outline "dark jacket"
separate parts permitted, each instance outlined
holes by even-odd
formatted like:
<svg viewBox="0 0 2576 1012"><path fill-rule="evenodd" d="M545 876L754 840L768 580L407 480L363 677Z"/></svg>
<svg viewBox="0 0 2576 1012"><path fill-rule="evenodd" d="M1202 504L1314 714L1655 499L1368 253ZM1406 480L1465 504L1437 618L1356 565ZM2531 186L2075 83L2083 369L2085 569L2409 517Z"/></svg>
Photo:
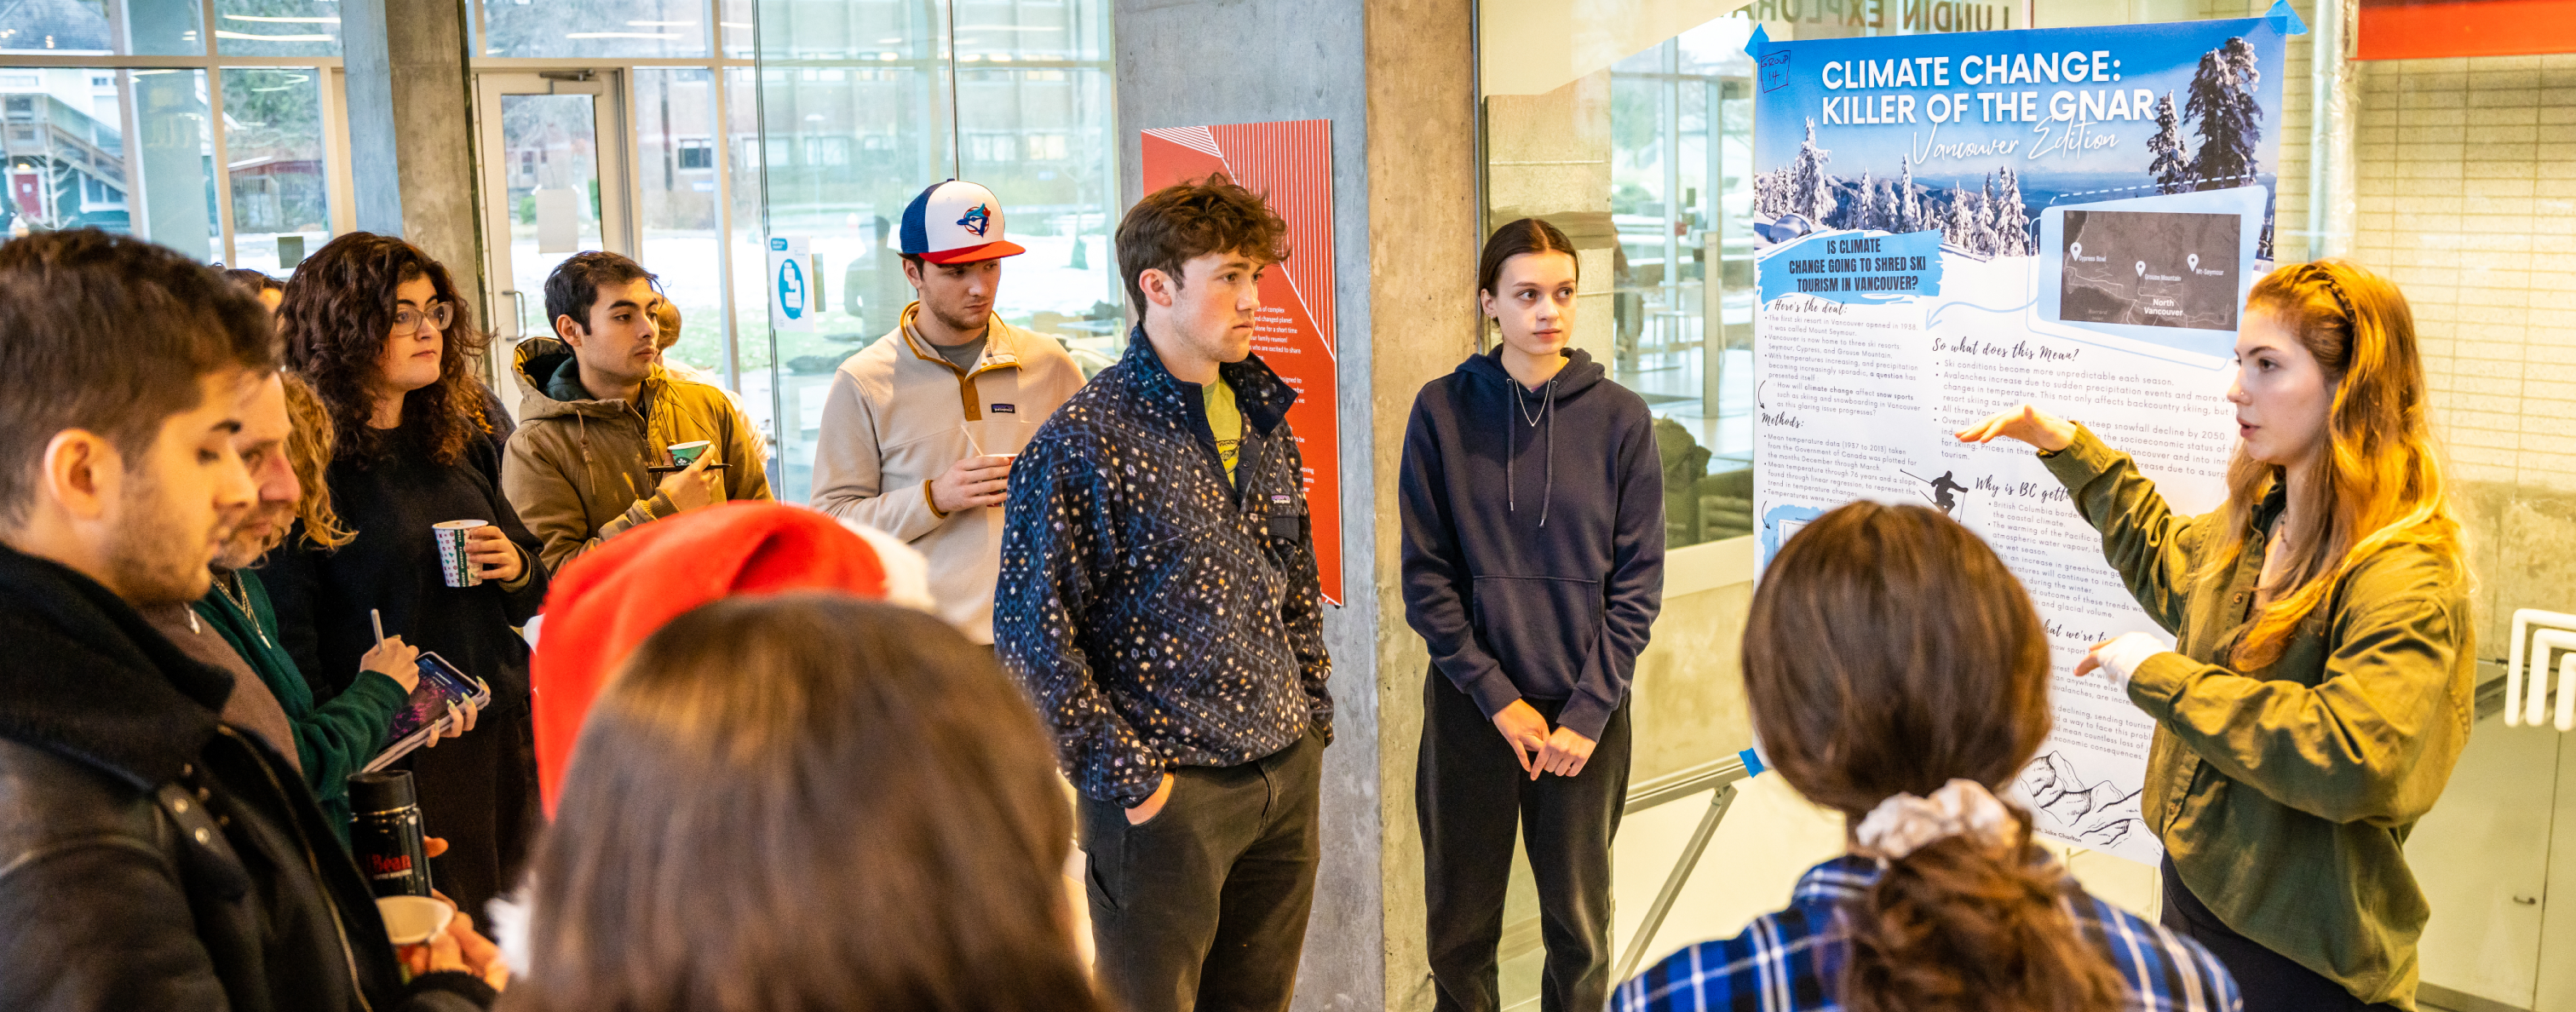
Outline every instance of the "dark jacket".
<svg viewBox="0 0 2576 1012"><path fill-rule="evenodd" d="M427 975L406 988L365 881L281 756L253 734L220 723L216 714L234 687L230 674L190 659L103 586L62 566L0 547L0 640L9 643L13 661L0 667L0 1007L19 1012L94 1010L462 1010L488 1005L493 995L479 980L453 973Z"/></svg>
<svg viewBox="0 0 2576 1012"><path fill-rule="evenodd" d="M1540 392L1519 388L1498 360L1498 351L1474 357L1419 392L1407 427L1399 483L1402 529L1402 574L1408 624L1427 641L1435 667L1474 699L1489 718L1520 698L1565 702L1557 722L1594 741L1629 691L1635 664L1660 608L1664 536L1661 463L1647 406L1637 394L1606 381L1604 369L1579 349Z"/></svg>
<svg viewBox="0 0 2576 1012"><path fill-rule="evenodd" d="M1125 355L1051 415L1016 461L1007 502L994 623L997 653L1023 682L1056 732L1063 768L1085 796L1131 807L1151 796L1169 766L1236 766L1292 746L1310 729L1331 738L1330 657L1322 640L1320 595L1299 451L1284 414L1297 395L1256 357L1220 367L1245 421L1234 480L1230 485L1205 413L1202 387L1172 377L1138 328Z"/></svg>
<svg viewBox="0 0 2576 1012"><path fill-rule="evenodd" d="M328 701L317 704L314 691L283 645L274 607L262 581L256 572L242 571L237 574L253 614L245 614L224 592L211 592L192 607L216 630L276 697L288 721L301 770L335 836L346 844L351 816L346 781L385 747L393 715L406 704L409 695L390 677L378 672L355 672L347 688Z"/></svg>

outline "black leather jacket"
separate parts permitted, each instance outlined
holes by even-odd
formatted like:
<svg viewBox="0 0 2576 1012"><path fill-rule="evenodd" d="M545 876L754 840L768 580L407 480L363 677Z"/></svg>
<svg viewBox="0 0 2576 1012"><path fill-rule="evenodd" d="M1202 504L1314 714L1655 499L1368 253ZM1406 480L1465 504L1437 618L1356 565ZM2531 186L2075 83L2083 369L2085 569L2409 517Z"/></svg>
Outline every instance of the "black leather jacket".
<svg viewBox="0 0 2576 1012"><path fill-rule="evenodd" d="M105 587L71 570L0 546L0 752L0 1008L21 1012L112 1010L469 1010L489 1005L493 992L465 974L430 974L405 987L365 880L325 826L310 793L267 743L216 718L232 687L231 675L187 658Z"/></svg>

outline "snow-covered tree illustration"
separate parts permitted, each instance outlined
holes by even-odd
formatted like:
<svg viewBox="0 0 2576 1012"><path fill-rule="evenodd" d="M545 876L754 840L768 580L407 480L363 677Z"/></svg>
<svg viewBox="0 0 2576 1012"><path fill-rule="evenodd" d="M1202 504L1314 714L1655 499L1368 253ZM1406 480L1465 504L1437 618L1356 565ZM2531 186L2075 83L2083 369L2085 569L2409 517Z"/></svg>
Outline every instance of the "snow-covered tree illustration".
<svg viewBox="0 0 2576 1012"><path fill-rule="evenodd" d="M1831 186L1831 178L1822 168L1830 159L1830 152L1817 146L1815 121L1810 117L1806 122L1805 136L1795 160L1791 166L1791 212L1800 214L1813 222L1822 223L1834 217L1837 202Z"/></svg>
<svg viewBox="0 0 2576 1012"><path fill-rule="evenodd" d="M1982 250L1978 235L1979 228L1978 215L1975 205L1976 197L1954 184L1948 202L1948 212L1941 226L1945 243L1965 249Z"/></svg>
<svg viewBox="0 0 2576 1012"><path fill-rule="evenodd" d="M2035 254L2035 244L2030 229L2030 217L2024 204L2016 173L2009 166L2000 169L2000 178L1995 197L1995 218L1998 226L1999 242L1994 252L1999 257Z"/></svg>
<svg viewBox="0 0 2576 1012"><path fill-rule="evenodd" d="M2168 194L2187 192L2194 188L2195 179L2190 163L2185 154L2180 122L2172 93L2168 92L2157 100L2153 115L2158 130L2146 143L2147 150L2154 156L2147 170L2155 181L2158 192Z"/></svg>
<svg viewBox="0 0 2576 1012"><path fill-rule="evenodd" d="M1984 180L1977 208L1975 242L1969 247L1995 256L2004 253L2003 223L2000 218L1994 173L1988 173Z"/></svg>
<svg viewBox="0 0 2576 1012"><path fill-rule="evenodd" d="M2245 185L2253 179L2258 169L2255 153L2261 136L2261 110L2253 92L2262 79L2254 48L2242 38L2233 38L2203 55L2189 86L2184 114L2195 122L2200 141L2192 168L2198 189L2217 189Z"/></svg>
<svg viewBox="0 0 2576 1012"><path fill-rule="evenodd" d="M1879 201L1880 192L1875 184L1869 171L1865 169L1859 182L1851 215L1851 228L1862 230L1887 228Z"/></svg>
<svg viewBox="0 0 2576 1012"><path fill-rule="evenodd" d="M1911 158L1900 159L1901 172L1896 189L1896 199L1893 206L1894 226L1891 230L1900 233L1921 231L1927 228L1923 211L1917 197L1911 169Z"/></svg>

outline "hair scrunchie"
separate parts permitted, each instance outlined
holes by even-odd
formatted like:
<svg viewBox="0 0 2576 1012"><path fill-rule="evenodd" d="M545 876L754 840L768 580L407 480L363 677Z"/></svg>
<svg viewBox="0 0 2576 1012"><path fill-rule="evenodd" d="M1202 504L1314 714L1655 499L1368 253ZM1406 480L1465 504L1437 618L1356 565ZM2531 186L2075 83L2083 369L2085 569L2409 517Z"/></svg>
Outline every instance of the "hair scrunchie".
<svg viewBox="0 0 2576 1012"><path fill-rule="evenodd" d="M2013 844L2020 825L2010 809L1982 784L1961 778L1952 780L1926 798L1902 792L1885 799L1865 817L1853 834L1860 853L1884 861L1900 860L1920 848L1938 840L1962 835L1996 849Z"/></svg>

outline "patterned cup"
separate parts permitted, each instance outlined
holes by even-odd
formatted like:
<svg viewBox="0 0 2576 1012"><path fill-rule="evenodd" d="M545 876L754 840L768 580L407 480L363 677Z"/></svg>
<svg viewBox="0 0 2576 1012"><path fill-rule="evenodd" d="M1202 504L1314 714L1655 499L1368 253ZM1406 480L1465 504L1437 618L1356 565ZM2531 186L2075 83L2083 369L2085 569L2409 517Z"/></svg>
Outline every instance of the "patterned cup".
<svg viewBox="0 0 2576 1012"><path fill-rule="evenodd" d="M466 547L470 532L474 529L489 526L486 520L473 519L442 522L433 525L433 533L436 539L442 571L446 585L450 587L473 587L483 582L479 569L469 558Z"/></svg>

